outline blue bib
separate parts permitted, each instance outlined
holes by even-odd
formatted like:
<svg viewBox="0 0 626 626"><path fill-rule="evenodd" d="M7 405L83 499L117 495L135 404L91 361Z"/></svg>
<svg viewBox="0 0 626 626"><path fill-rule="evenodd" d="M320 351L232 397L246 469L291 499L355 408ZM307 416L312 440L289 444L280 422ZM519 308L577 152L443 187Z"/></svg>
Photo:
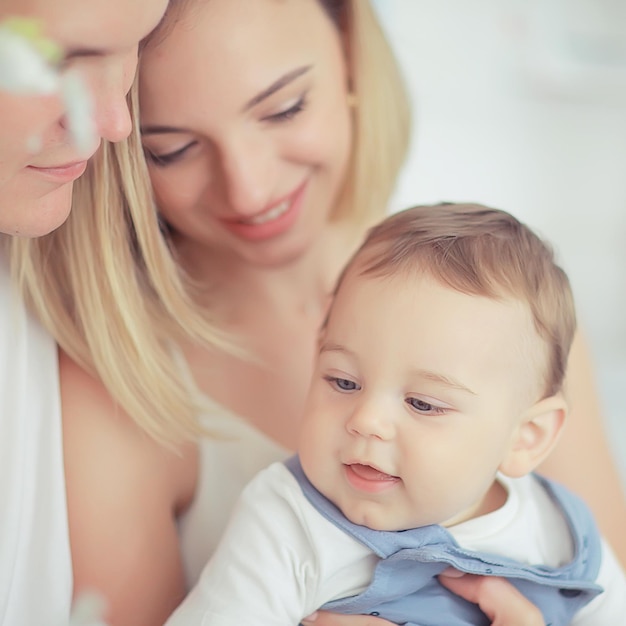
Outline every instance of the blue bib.
<svg viewBox="0 0 626 626"><path fill-rule="evenodd" d="M575 556L572 562L560 568L523 564L504 556L462 549L445 527L434 525L403 531L377 531L350 522L336 506L315 489L303 472L298 457L294 456L285 463L300 485L305 497L325 518L373 551L380 558L369 587L358 595L329 602L321 608L339 613L376 615L395 623L410 626L487 626L491 623L478 607L457 596L439 584L436 576L449 566L467 573L505 577L524 595L542 611L546 626L568 626L576 612L603 591L595 582L600 568L601 552L601 538L590 511L582 501L564 488L541 477L537 478L562 511L569 525L575 547Z"/></svg>

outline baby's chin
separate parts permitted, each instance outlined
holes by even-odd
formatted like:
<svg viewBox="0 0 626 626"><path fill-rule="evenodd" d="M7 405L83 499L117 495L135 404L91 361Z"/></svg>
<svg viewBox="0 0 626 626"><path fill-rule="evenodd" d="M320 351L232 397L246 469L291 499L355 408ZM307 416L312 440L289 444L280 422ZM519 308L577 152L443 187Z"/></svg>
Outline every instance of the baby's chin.
<svg viewBox="0 0 626 626"><path fill-rule="evenodd" d="M386 504L366 502L368 503L360 503L356 506L352 505L342 506L339 507L344 516L351 522L357 525L364 526L373 530L394 532L407 530L421 526L426 525L422 520L414 519L400 519Z"/></svg>

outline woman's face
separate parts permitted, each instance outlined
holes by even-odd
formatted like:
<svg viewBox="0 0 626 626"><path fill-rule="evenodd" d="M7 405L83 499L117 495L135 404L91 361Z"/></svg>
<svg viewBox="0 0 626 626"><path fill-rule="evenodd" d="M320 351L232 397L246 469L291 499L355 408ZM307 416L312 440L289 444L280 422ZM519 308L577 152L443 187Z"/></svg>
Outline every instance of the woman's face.
<svg viewBox="0 0 626 626"><path fill-rule="evenodd" d="M149 46L142 57L140 79L143 140L160 212L186 245L226 261L270 267L280 266L300 257L321 234L344 182L352 142L351 117L346 97L348 80L341 35L317 0L199 0L161 42Z"/></svg>
<svg viewBox="0 0 626 626"><path fill-rule="evenodd" d="M167 0L89 0L3 0L0 9L0 19L15 15L34 19L41 23L46 35L62 46L67 54L64 66L80 73L94 100L96 128L99 136L116 142L129 134L130 120L125 98L135 72L138 42L157 25L166 8ZM0 139L0 232L26 236L43 235L60 225L69 214L73 182L85 169L87 160L99 146L94 144L87 154L78 151L69 139L61 103L56 96L31 97L0 93L0 118L3 124Z"/></svg>

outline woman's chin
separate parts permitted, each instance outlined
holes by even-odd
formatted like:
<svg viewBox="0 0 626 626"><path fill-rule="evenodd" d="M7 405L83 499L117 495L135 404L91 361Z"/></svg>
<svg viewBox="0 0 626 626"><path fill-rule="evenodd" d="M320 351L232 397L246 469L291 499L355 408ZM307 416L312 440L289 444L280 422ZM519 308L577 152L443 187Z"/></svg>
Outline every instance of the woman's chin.
<svg viewBox="0 0 626 626"><path fill-rule="evenodd" d="M11 235L28 238L33 238L47 235L59 227L68 219L72 206L72 195L73 183L67 183L39 198L29 198L27 194L23 194L19 203L5 203L0 199L0 231ZM12 210L4 212L3 207L10 206Z"/></svg>

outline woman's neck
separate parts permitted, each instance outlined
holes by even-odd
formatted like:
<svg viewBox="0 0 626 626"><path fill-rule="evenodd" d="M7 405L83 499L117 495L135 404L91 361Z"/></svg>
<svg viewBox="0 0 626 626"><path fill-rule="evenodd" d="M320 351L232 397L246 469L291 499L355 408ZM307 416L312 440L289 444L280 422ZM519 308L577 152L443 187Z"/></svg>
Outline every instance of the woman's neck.
<svg viewBox="0 0 626 626"><path fill-rule="evenodd" d="M250 319L272 315L280 317L306 316L317 319L324 313L337 277L363 237L364 230L351 223L331 224L314 245L298 258L281 266L261 267L230 258L193 244L185 243L178 247L183 265L190 275L200 286L200 304L206 307L228 327L246 325Z"/></svg>

